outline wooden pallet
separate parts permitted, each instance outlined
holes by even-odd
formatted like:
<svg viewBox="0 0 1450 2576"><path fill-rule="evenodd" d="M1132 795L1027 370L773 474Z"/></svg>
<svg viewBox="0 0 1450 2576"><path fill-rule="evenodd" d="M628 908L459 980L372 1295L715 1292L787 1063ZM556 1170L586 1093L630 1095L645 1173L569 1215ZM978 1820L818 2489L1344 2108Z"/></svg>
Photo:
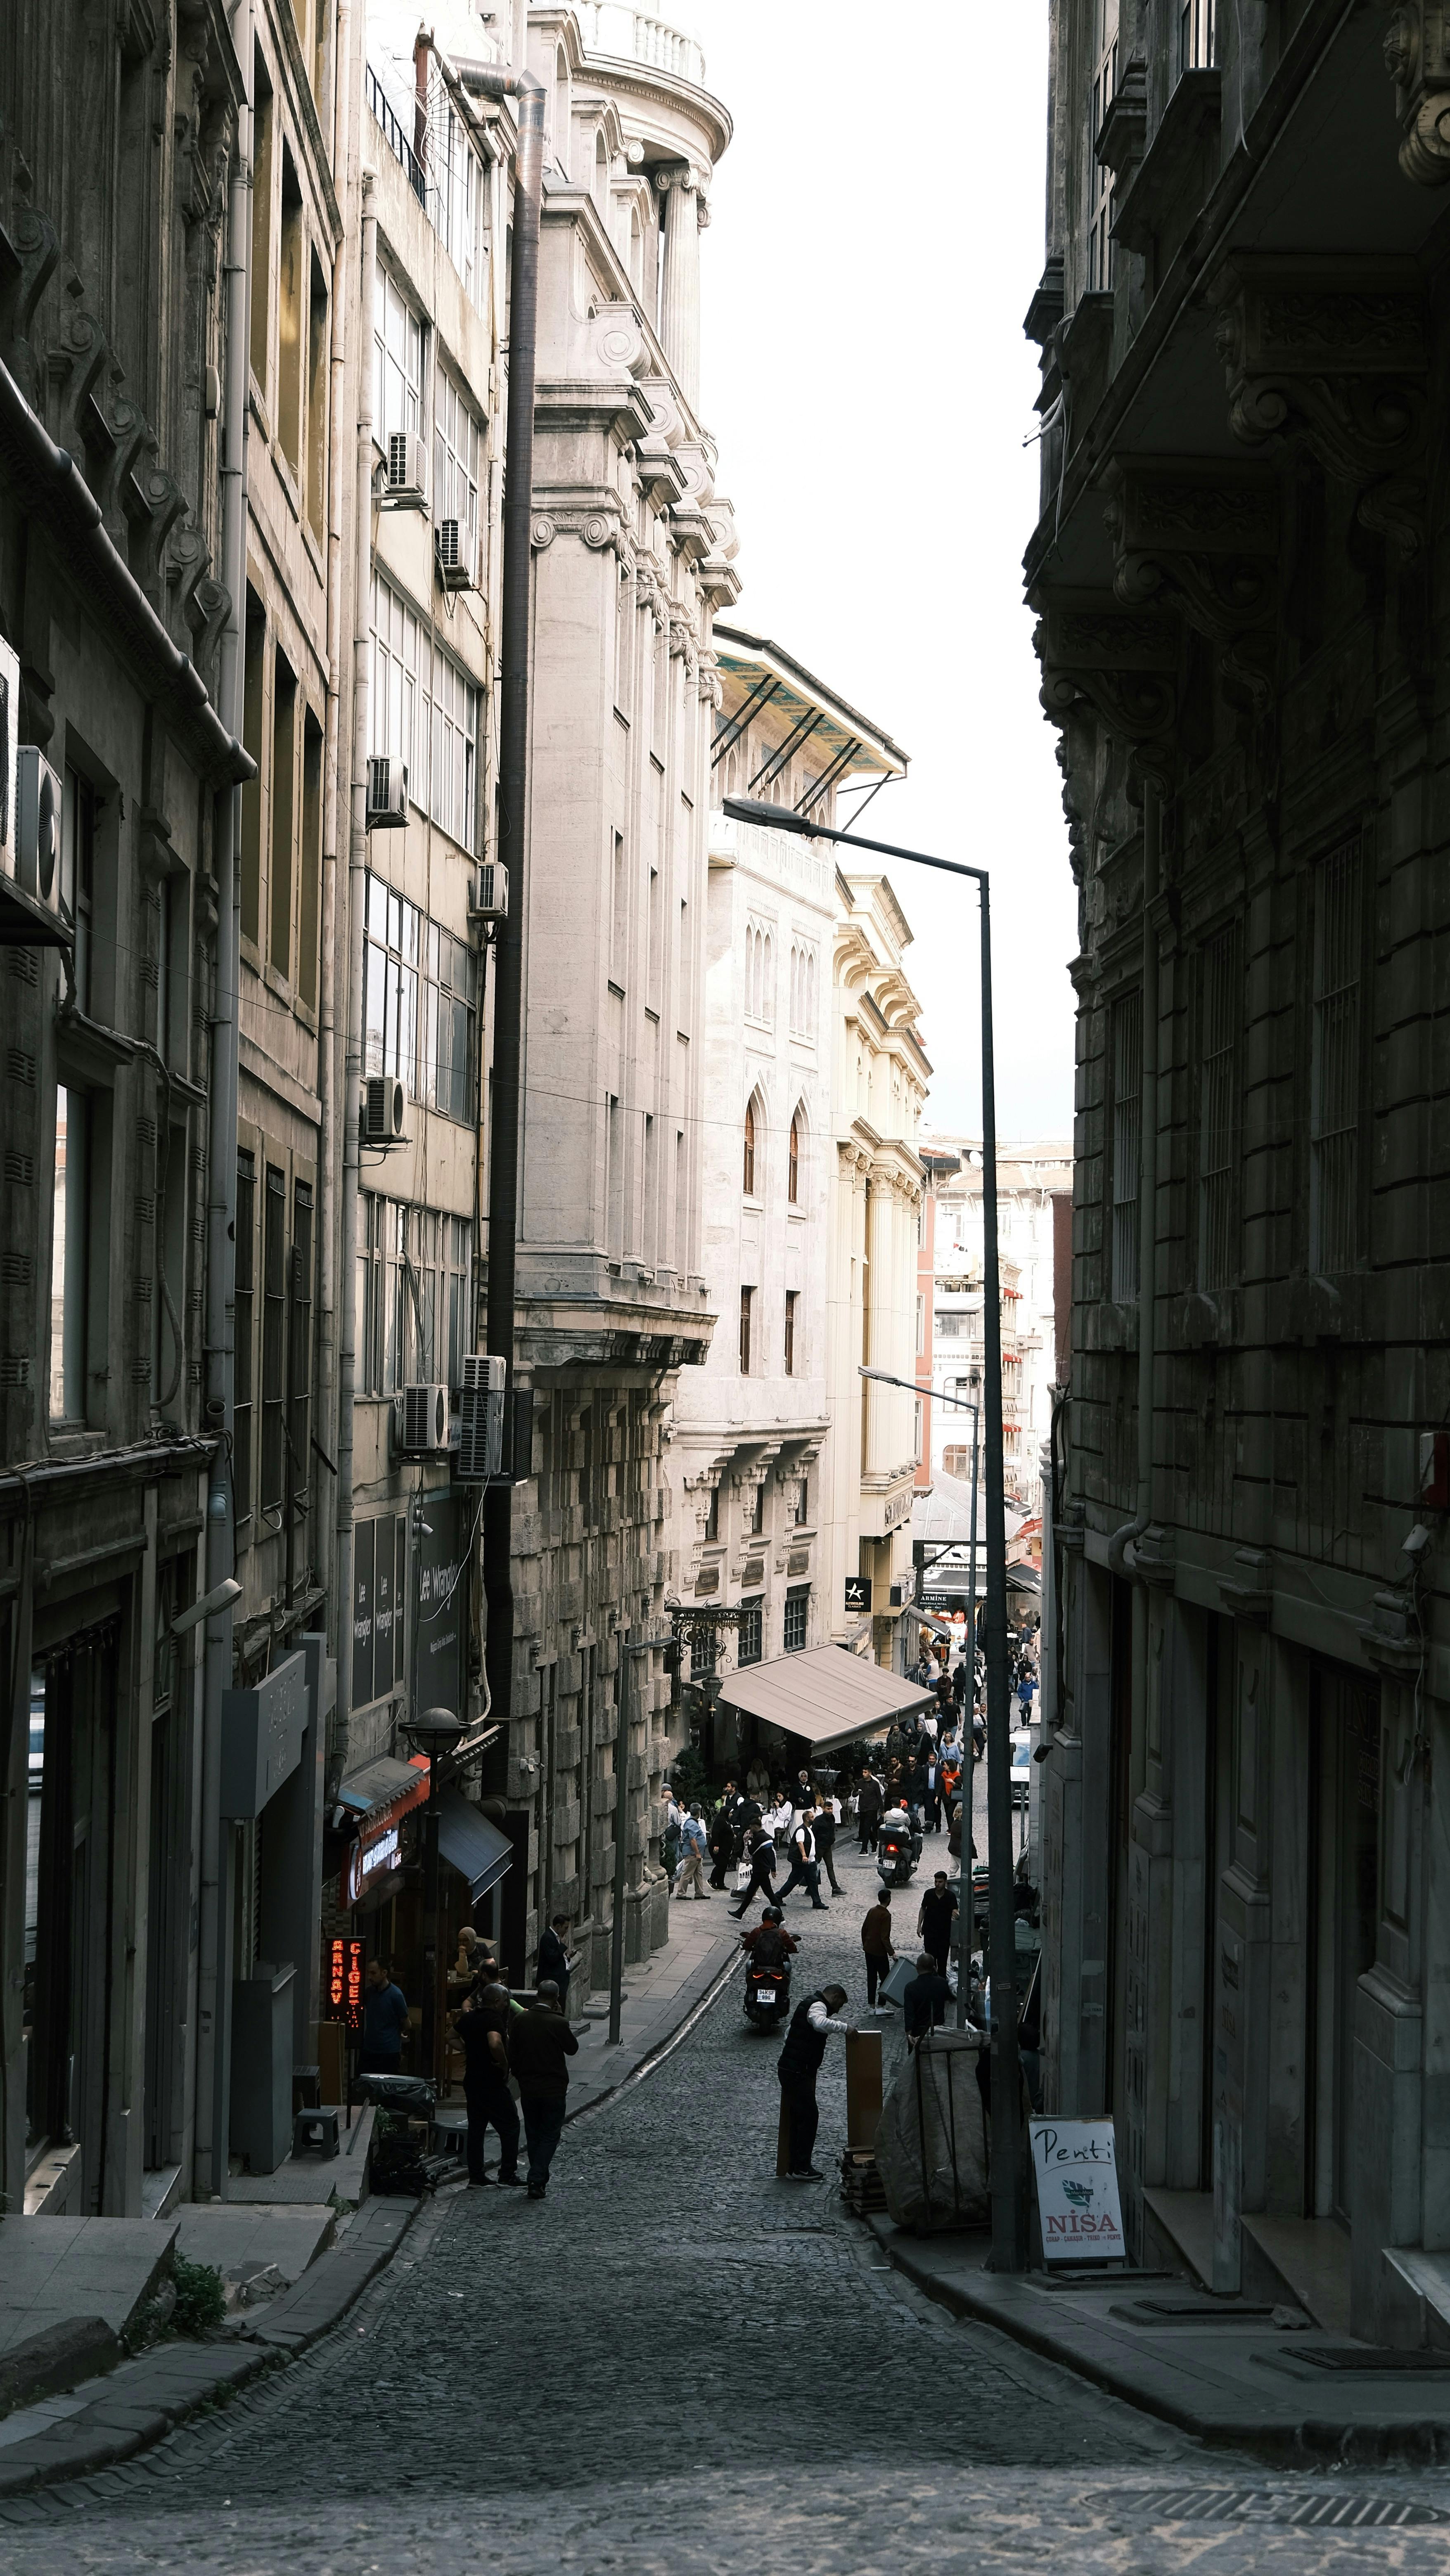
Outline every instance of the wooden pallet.
<svg viewBox="0 0 1450 2576"><path fill-rule="evenodd" d="M854 2214L861 2218L886 2209L886 2197L873 2152L869 2149L846 2149L841 2158L841 2196Z"/></svg>

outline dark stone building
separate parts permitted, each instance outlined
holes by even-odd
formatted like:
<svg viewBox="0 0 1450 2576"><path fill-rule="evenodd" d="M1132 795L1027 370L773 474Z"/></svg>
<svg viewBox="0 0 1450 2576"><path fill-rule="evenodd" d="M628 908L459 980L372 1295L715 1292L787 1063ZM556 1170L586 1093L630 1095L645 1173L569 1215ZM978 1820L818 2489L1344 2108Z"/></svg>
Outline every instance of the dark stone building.
<svg viewBox="0 0 1450 2576"><path fill-rule="evenodd" d="M1134 2250L1172 2245L1220 2289L1295 2291L1326 2324L1413 2344L1450 2310L1450 2021L1442 1969L1447 1950L1446 1418L1450 1418L1446 763L1450 708L1440 631L1449 605L1443 387L1450 342L1449 53L1439 11L1284 0L1054 0L1047 265L1026 326L1043 351L1042 515L1026 563L1080 899L1071 1402L1056 1526L1064 1656L1045 1800L1047 2103L1061 2111L1114 2112Z"/></svg>

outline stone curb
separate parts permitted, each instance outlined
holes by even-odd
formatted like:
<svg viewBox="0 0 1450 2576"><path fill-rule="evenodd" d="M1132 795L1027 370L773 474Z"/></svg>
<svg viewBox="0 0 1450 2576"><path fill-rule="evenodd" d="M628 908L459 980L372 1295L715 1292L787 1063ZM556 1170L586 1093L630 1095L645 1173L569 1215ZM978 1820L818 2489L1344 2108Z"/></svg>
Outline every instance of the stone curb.
<svg viewBox="0 0 1450 2576"><path fill-rule="evenodd" d="M423 2203L402 2201L370 2205L338 2249L323 2254L250 2328L245 2340L206 2345L164 2344L111 2372L98 2399L45 2431L0 2450L0 2500L113 2466L157 2442L196 2414L225 2402L256 2379L301 2353L338 2323L391 2258Z"/></svg>
<svg viewBox="0 0 1450 2576"><path fill-rule="evenodd" d="M1182 2337L1177 2365L1157 2339L1135 2355L1072 2315L1055 2330L1007 2277L943 2269L931 2261L931 2239L914 2246L882 2213L871 2213L865 2221L889 2261L925 2294L957 2316L991 2326L1047 2359L1094 2383L1105 2392L1214 2446L1246 2450L1282 2463L1322 2467L1331 2463L1433 2465L1450 2461L1450 2409L1443 2416L1372 2416L1362 2402L1357 2414L1295 2416L1273 2411L1273 2398L1283 2395L1266 2387L1256 2408L1248 2390L1233 2389L1226 2377L1205 2371L1199 2338Z"/></svg>
<svg viewBox="0 0 1450 2576"><path fill-rule="evenodd" d="M0 2361L0 2419L13 2410L74 2388L78 2383L111 2369L123 2358L123 2348L114 2330L99 2316L67 2318L12 2346Z"/></svg>

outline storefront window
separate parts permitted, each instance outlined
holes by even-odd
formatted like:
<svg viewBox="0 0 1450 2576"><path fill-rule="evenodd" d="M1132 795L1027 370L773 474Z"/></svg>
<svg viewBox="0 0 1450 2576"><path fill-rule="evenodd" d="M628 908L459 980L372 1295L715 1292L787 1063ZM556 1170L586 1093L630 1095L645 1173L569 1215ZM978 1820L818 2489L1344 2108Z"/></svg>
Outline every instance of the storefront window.
<svg viewBox="0 0 1450 2576"><path fill-rule="evenodd" d="M788 1591L784 1607L784 1625L783 1646L786 1653L804 1650L806 1644L809 1586Z"/></svg>

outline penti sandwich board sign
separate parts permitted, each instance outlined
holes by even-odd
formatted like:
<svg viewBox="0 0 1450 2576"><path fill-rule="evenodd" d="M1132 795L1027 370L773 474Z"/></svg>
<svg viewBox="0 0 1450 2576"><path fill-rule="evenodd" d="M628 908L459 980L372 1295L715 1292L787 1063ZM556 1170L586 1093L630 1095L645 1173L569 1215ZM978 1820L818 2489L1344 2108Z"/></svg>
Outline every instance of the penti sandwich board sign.
<svg viewBox="0 0 1450 2576"><path fill-rule="evenodd" d="M1122 2259L1125 2253L1116 2170L1114 2127L1111 2120L1093 2121L1035 2118L1029 2122L1044 2257L1047 2262L1065 2260Z"/></svg>

